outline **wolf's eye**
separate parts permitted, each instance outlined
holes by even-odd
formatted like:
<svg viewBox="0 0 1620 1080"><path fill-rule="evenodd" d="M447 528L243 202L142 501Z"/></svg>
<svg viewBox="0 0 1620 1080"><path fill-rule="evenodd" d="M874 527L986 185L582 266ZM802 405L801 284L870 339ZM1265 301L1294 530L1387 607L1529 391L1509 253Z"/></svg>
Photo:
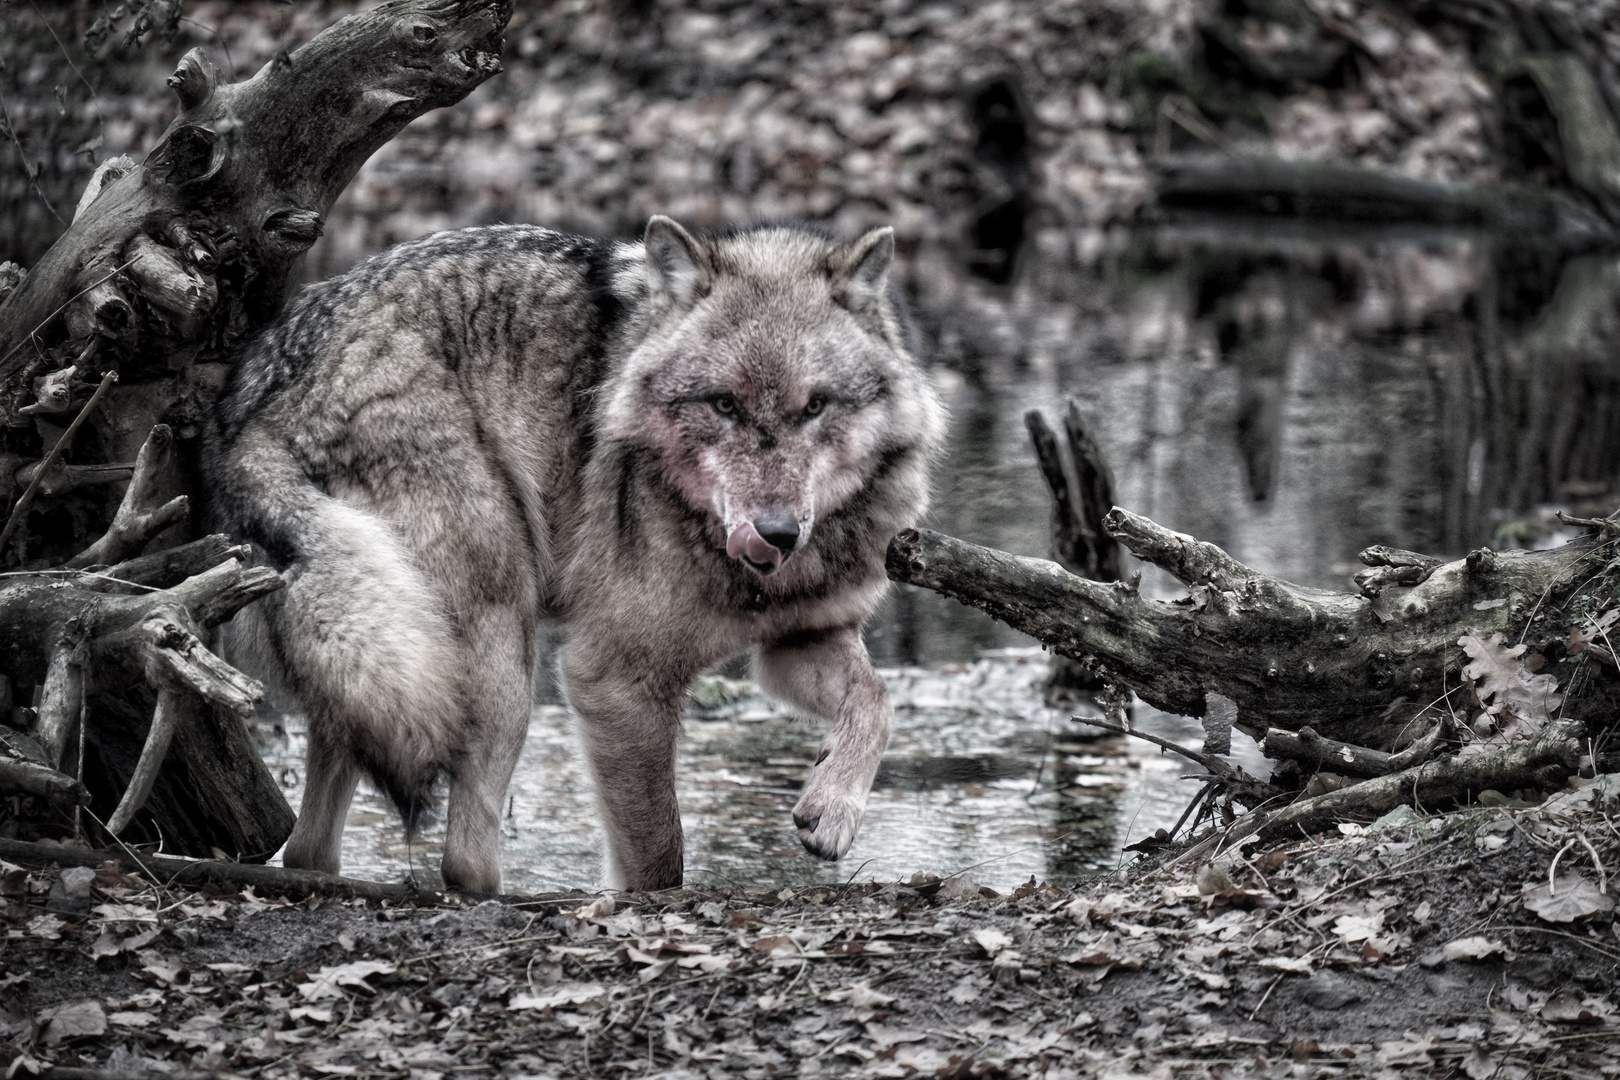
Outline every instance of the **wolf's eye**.
<svg viewBox="0 0 1620 1080"><path fill-rule="evenodd" d="M823 412L826 402L825 398L819 395L810 398L804 410L805 417L814 417L819 415Z"/></svg>
<svg viewBox="0 0 1620 1080"><path fill-rule="evenodd" d="M712 403L715 410L722 415L730 416L735 414L737 410L737 403L731 395L722 395L713 399Z"/></svg>

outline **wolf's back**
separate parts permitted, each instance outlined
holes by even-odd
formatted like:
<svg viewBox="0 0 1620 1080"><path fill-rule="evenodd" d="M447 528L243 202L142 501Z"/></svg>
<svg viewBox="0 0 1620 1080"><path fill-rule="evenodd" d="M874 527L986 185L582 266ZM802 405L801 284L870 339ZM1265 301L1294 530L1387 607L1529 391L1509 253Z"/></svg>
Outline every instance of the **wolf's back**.
<svg viewBox="0 0 1620 1080"><path fill-rule="evenodd" d="M400 535L381 516L330 495L324 464L305 427L307 384L325 359L331 335L385 267L368 265L305 292L285 315L242 350L210 426L203 460L213 526L253 545L257 559L281 571L287 587L239 615L229 630L232 658L279 684L303 705L309 722L310 754L355 763L397 804L409 825L430 803L433 784L441 771L451 767L464 723L452 631L441 600L420 572Z"/></svg>

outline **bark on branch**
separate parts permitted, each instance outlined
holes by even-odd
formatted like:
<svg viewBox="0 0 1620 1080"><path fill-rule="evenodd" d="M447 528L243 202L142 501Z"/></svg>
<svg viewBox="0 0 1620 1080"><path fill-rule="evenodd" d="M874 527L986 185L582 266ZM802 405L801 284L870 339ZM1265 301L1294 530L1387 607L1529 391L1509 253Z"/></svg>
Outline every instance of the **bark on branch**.
<svg viewBox="0 0 1620 1080"><path fill-rule="evenodd" d="M1589 548L1581 543L1558 551L1481 553L1435 568L1412 588L1389 588L1376 599L1301 587L1255 572L1216 547L1116 508L1105 525L1134 555L1168 571L1188 588L1188 597L1168 603L1145 598L1127 584L1086 582L1048 561L1014 556L925 530L903 531L890 545L886 564L891 579L926 587L983 610L1063 654L1094 666L1159 709L1202 717L1207 693L1221 694L1238 704L1237 726L1259 739L1269 727L1295 731L1308 725L1325 736L1360 746L1391 750L1404 724L1385 715L1395 698L1429 702L1455 684L1466 656L1456 643L1464 631L1501 632L1525 619L1551 585L1565 579Z"/></svg>

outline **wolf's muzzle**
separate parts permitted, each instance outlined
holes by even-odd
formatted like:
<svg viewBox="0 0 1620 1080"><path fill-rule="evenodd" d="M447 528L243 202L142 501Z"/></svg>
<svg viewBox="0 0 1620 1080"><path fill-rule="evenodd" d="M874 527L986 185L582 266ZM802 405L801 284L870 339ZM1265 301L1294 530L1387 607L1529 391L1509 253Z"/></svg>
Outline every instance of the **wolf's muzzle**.
<svg viewBox="0 0 1620 1080"><path fill-rule="evenodd" d="M728 557L741 559L757 572L766 575L774 573L796 548L801 533L796 519L783 515L766 515L752 522L746 522L735 527L728 536L726 549Z"/></svg>

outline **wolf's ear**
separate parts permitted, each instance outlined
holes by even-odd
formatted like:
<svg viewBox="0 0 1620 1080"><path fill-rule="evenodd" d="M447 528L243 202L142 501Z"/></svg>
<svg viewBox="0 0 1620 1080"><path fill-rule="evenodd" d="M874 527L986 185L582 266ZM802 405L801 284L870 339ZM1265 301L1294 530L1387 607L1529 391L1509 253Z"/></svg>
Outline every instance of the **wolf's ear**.
<svg viewBox="0 0 1620 1080"><path fill-rule="evenodd" d="M894 231L892 227L885 226L870 230L840 252L833 274L835 294L846 307L857 313L864 312L883 299L887 288L888 276L895 250Z"/></svg>
<svg viewBox="0 0 1620 1080"><path fill-rule="evenodd" d="M706 256L699 242L678 223L665 215L655 215L650 219L644 235L649 287L651 294L667 296L678 307L686 307L708 292L710 285L710 273Z"/></svg>

